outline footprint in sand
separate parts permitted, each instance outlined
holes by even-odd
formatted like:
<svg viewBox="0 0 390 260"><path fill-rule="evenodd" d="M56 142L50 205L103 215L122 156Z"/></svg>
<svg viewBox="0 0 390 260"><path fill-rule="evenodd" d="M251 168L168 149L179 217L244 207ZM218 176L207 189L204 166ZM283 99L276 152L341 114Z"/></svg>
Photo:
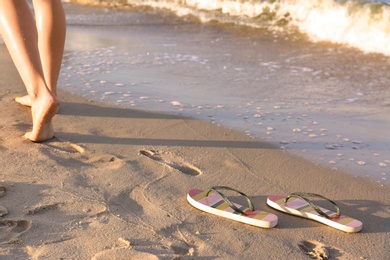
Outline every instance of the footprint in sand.
<svg viewBox="0 0 390 260"><path fill-rule="evenodd" d="M0 186L0 198L4 196L5 196L6 192L6 188L2 186Z"/></svg>
<svg viewBox="0 0 390 260"><path fill-rule="evenodd" d="M8 214L8 210L5 207L1 206L0 207L0 217L4 216L4 215ZM6 192L6 188L2 186L0 186L0 198L4 196L5 196Z"/></svg>
<svg viewBox="0 0 390 260"><path fill-rule="evenodd" d="M111 249L97 253L96 255L91 258L91 260L95 260L114 259L135 259L154 260L158 260L159 258L155 255L143 252L138 251L131 248L122 248L118 247L120 248Z"/></svg>
<svg viewBox="0 0 390 260"><path fill-rule="evenodd" d="M193 176L197 176L201 174L202 172L196 167L186 162L182 159L169 153L161 153L157 151L151 150L140 150L139 153L149 158L158 162L166 165L170 167L178 170L185 174Z"/></svg>
<svg viewBox="0 0 390 260"><path fill-rule="evenodd" d="M193 256L194 254L194 248L189 246L187 243L183 242L177 242L175 243L170 245L170 247L176 255L185 256Z"/></svg>
<svg viewBox="0 0 390 260"><path fill-rule="evenodd" d="M47 142L46 145L52 148L54 152L55 152L61 157L65 159L69 158L69 154L73 160L77 160L83 165L92 165L99 168L106 167L111 169L115 169L119 168L124 165L125 162L121 159L114 155L108 154L101 154L89 151L85 148L79 145L60 139L56 138L51 141Z"/></svg>
<svg viewBox="0 0 390 260"><path fill-rule="evenodd" d="M0 220L0 244L7 243L14 241L20 234L30 229L32 223L31 221L23 220ZM7 209L1 206L0 207L0 217L5 215L8 213ZM0 186L0 197L1 197L5 196L6 192L6 188L2 186Z"/></svg>
<svg viewBox="0 0 390 260"><path fill-rule="evenodd" d="M106 250L98 253L90 259L93 260L116 259L133 259L154 260L161 259L157 254L158 250L155 248L154 253L143 252L132 247L131 243L127 244L119 243L116 248ZM193 259L194 249L184 245L174 244L169 247L173 250L170 252L164 252L165 258L164 259ZM137 244L135 247L138 248ZM170 257L167 255L170 254ZM142 248L142 246L139 247Z"/></svg>
<svg viewBox="0 0 390 260"><path fill-rule="evenodd" d="M301 241L301 243L297 245L301 250L302 251L311 258L314 259L320 260L333 259L338 259L342 256L344 255L341 251L335 248L328 246L325 245L317 241Z"/></svg>
<svg viewBox="0 0 390 260"><path fill-rule="evenodd" d="M32 223L31 221L23 220L0 220L0 244L7 243L14 241L19 235L30 229Z"/></svg>
<svg viewBox="0 0 390 260"><path fill-rule="evenodd" d="M8 211L5 207L1 206L0 207L0 217L4 216L4 215L8 214Z"/></svg>

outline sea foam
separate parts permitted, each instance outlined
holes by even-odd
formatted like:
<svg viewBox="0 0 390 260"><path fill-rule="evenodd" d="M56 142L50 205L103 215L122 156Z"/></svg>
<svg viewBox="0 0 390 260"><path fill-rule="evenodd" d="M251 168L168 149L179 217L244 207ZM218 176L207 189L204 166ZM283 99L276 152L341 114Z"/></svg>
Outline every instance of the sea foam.
<svg viewBox="0 0 390 260"><path fill-rule="evenodd" d="M305 34L313 41L326 41L339 44L343 44L360 49L365 52L381 53L390 56L390 6L386 3L372 3L374 1L340 0L256 0L135 0L127 0L127 3L136 6L146 6L173 11L180 16L192 15L204 22L214 21L234 23L248 26L266 28L273 30L289 32L295 30Z"/></svg>

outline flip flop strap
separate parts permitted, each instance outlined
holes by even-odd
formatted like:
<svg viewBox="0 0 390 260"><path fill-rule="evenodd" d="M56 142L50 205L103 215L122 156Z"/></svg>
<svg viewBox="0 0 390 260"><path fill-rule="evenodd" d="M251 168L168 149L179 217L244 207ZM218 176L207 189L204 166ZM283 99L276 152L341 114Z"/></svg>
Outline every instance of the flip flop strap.
<svg viewBox="0 0 390 260"><path fill-rule="evenodd" d="M321 210L319 206L315 205L312 201L307 198L308 197L315 197L323 199L329 202L335 206L336 212L337 217L339 217L341 214L340 210L337 204L333 201L321 195L312 193L294 192L296 193L291 193L290 195L286 197L285 202L285 203L292 197L296 197L300 198L304 200L319 214L324 217L329 218L327 219L331 218L331 217Z"/></svg>
<svg viewBox="0 0 390 260"><path fill-rule="evenodd" d="M244 212L235 206L234 203L229 200L222 192L218 191L218 189L224 190L228 190L236 192L243 196L246 200L251 211L254 211L254 207L253 204L247 195L242 192L239 191L229 187L223 186L215 186L213 187L212 187L207 191L206 196L207 196L211 193L209 192L214 192L221 196L221 197L229 206L231 208L235 211L245 215L247 215L248 214Z"/></svg>

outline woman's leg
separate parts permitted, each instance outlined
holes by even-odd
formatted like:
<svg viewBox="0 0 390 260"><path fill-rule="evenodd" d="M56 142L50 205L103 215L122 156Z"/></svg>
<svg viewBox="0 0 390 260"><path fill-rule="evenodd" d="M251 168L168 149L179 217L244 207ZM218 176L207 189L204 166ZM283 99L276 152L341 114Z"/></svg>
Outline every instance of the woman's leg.
<svg viewBox="0 0 390 260"><path fill-rule="evenodd" d="M14 62L25 85L31 101L33 128L31 132L26 133L25 137L35 142L43 141L52 138L54 134L52 123L52 119L59 107L59 103L56 97L50 90L46 84L39 51L38 46L38 35L34 17L26 1L22 0L0 0L0 32Z"/></svg>
<svg viewBox="0 0 390 260"><path fill-rule="evenodd" d="M62 62L65 41L66 29L66 22L65 15L61 1L62 0L33 0L36 22L38 33L38 46L45 80L47 85L54 95L57 95L56 89Z"/></svg>
<svg viewBox="0 0 390 260"><path fill-rule="evenodd" d="M60 0L33 0L36 24L38 35L38 46L43 70L45 81L47 85L54 95L57 95L57 84L61 67L66 33L66 22L65 15L62 4ZM17 97L15 100L21 104L27 106L31 106L31 101L28 95L21 97Z"/></svg>

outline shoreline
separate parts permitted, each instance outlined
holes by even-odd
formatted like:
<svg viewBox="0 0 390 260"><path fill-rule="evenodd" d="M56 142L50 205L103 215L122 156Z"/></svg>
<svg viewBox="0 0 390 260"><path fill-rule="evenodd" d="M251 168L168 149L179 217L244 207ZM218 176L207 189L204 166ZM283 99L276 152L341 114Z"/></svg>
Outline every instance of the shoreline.
<svg viewBox="0 0 390 260"><path fill-rule="evenodd" d="M309 254L316 247L325 248L329 259L384 259L388 253L386 248L389 231L387 201L390 188L367 180L323 167L279 149L268 143L255 140L240 132L224 128L206 121L97 104L63 91L58 91L62 102L59 114L54 119L57 138L39 145L23 140L22 136L31 126L29 109L18 105L13 101L14 97L26 93L4 46L0 46L0 107L1 113L0 150L2 154L0 161L1 183L8 191L0 200L0 205L8 210L8 214L0 218L1 243L0 256L18 258L124 259L131 257L139 259L230 259L245 258L304 259L306 255L299 245L305 244ZM267 230L224 219L196 210L185 199L187 191L194 188L206 189L217 184L233 187L248 194L258 208L276 214L280 220L275 228ZM314 192L333 199L340 205L342 212L363 222L363 230L356 234L348 234L315 222L277 212L266 205L266 196L284 194L296 191ZM146 151L155 151L156 160L143 155ZM182 163L183 168L168 167L167 162ZM233 200L241 200L233 194Z"/></svg>
<svg viewBox="0 0 390 260"><path fill-rule="evenodd" d="M306 42L291 42L292 54L284 49L290 46L281 40L256 35L255 31L238 32L239 28L221 27L217 25L204 25L156 16L143 15L135 12L84 7L81 11L70 12L70 20L68 48L75 51L66 56L61 85L65 86L65 90L97 102L103 102L123 108L136 108L148 111L164 112L196 118L241 131L258 140L265 140L322 165L374 180L381 185L389 185L390 150L387 145L390 141L385 132L390 125L388 117L387 92L379 86L373 90L366 90L371 77L386 81L385 75L372 73L367 78L364 73L374 68L386 66L386 60L374 55L364 55L356 51L329 45L311 48L309 52L303 47ZM87 26L82 26L76 18L78 12L84 13ZM339 53L343 53L341 71L335 71L334 63L339 61ZM99 27L96 14L104 15L107 25ZM109 20L116 15L128 26L114 27L118 19ZM337 81L328 75L341 74ZM355 59L362 59L363 66L356 64ZM191 46L192 36L198 44ZM88 16L90 10L94 10L93 15ZM241 54L235 53L235 49L239 49ZM321 52L321 56L311 56ZM240 90L238 86L248 87ZM351 68L344 72L344 67Z"/></svg>

